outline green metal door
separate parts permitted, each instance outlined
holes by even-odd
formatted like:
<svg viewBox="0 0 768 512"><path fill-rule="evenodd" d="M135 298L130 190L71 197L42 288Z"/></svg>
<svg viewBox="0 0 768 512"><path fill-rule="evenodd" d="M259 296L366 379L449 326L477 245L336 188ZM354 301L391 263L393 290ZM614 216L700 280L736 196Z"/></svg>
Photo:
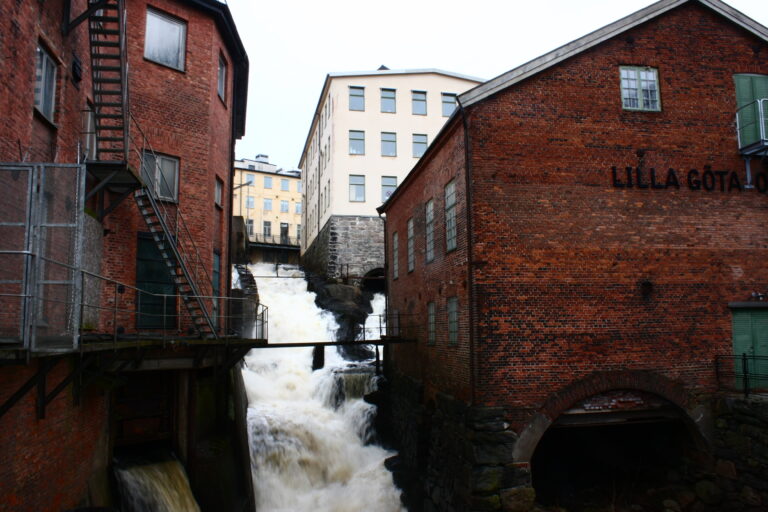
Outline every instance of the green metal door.
<svg viewBox="0 0 768 512"><path fill-rule="evenodd" d="M758 105L754 101L764 98L768 98L768 76L764 75L746 74L738 74L734 76L736 90L736 94L738 113L738 119L740 142L741 147L745 147L760 141L761 139L761 130L760 123L765 124L767 120L765 117L761 119L758 113Z"/></svg>
<svg viewBox="0 0 768 512"><path fill-rule="evenodd" d="M136 275L136 287L141 291L137 293L137 312L136 325L138 329L171 329L176 327L176 310L175 287L167 266L160 252L151 236L147 234L139 234L137 250Z"/></svg>
<svg viewBox="0 0 768 512"><path fill-rule="evenodd" d="M747 374L750 388L768 388L768 309L745 309L733 311L733 348L736 359L735 367L737 374ZM744 379L738 378L736 385L740 388L744 386ZM743 356L746 355L746 364Z"/></svg>

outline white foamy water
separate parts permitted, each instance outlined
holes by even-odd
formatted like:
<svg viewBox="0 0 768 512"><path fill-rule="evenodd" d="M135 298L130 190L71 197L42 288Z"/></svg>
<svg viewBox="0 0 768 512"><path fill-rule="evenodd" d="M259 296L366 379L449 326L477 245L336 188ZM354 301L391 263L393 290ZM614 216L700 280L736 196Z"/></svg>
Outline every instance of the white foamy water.
<svg viewBox="0 0 768 512"><path fill-rule="evenodd" d="M334 348L328 347L325 354L325 368L312 372L312 348L255 349L245 358L246 364L243 374L249 401L248 419L253 477L258 512L403 512L397 488L393 484L391 474L384 468L384 460L393 454L377 446L364 444L370 433L370 421L374 408L362 400L362 395L376 388L369 373L353 371L353 375L338 373L342 369L351 370L355 365L342 359ZM298 342L331 341L338 327L331 313L325 312L315 306L313 293L307 292L305 279L279 279L259 277L275 275L275 265L257 264L249 267L256 278L261 302L269 307L269 344ZM280 276L302 276L298 270L281 267ZM374 306L383 309L383 296L377 297ZM338 400L340 388L346 400Z"/></svg>

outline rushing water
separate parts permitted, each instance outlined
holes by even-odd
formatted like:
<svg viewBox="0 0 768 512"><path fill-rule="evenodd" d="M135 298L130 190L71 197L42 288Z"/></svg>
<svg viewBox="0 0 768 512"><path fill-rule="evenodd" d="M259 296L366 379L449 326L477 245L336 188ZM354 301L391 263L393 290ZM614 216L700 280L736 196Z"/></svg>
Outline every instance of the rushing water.
<svg viewBox="0 0 768 512"><path fill-rule="evenodd" d="M371 437L370 422L374 407L362 401L362 396L375 388L375 379L369 369L343 360L333 348L326 349L325 368L312 372L312 348L254 349L247 357L243 374L249 401L248 420L253 478L258 512L402 512L398 491L384 465L384 459L393 454L373 444L365 444ZM275 265L257 264L250 267L257 280L261 302L269 306L269 343L330 341L338 327L331 313L320 310L314 303L314 294L307 291L305 279L259 278L275 274ZM296 268L281 267L280 276L302 277ZM378 297L374 306L381 307L384 298Z"/></svg>
<svg viewBox="0 0 768 512"><path fill-rule="evenodd" d="M176 459L163 462L136 465L125 468L118 468L115 472L121 492L121 509L125 512L199 512L199 508L192 494L186 474L181 464Z"/></svg>

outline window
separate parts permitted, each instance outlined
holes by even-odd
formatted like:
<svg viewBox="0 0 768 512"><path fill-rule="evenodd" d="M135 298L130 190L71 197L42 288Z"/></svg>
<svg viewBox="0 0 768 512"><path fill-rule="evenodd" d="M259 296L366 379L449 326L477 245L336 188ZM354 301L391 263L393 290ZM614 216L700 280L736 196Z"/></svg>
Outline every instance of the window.
<svg viewBox="0 0 768 512"><path fill-rule="evenodd" d="M272 187L272 177L268 176L264 176L264 180L263 181L265 190L266 189L271 189Z"/></svg>
<svg viewBox="0 0 768 512"><path fill-rule="evenodd" d="M147 14L144 57L152 61L183 71L185 64L184 60L186 29L186 24L182 21L148 8Z"/></svg>
<svg viewBox="0 0 768 512"><path fill-rule="evenodd" d="M288 213L289 211L289 202L286 200L281 200L280 203L280 212L283 213Z"/></svg>
<svg viewBox="0 0 768 512"><path fill-rule="evenodd" d="M661 111L660 107L658 83L657 69L640 67L626 67L622 66L620 69L622 100L623 108L631 110L656 111Z"/></svg>
<svg viewBox="0 0 768 512"><path fill-rule="evenodd" d="M736 91L738 139L740 149L760 142L766 137L768 126L768 117L765 110L768 105L763 100L762 105L763 109L761 118L760 100L768 97L768 76L756 74L738 74L734 76Z"/></svg>
<svg viewBox="0 0 768 512"><path fill-rule="evenodd" d="M417 115L427 115L427 108L426 99L427 93L424 91L412 91L412 114Z"/></svg>
<svg viewBox="0 0 768 512"><path fill-rule="evenodd" d="M215 184L215 204L220 207L222 206L223 186L223 181L216 177Z"/></svg>
<svg viewBox="0 0 768 512"><path fill-rule="evenodd" d="M356 155L365 155L365 132L363 131L349 130L349 154Z"/></svg>
<svg viewBox="0 0 768 512"><path fill-rule="evenodd" d="M396 113L396 89L381 89L381 112L388 113Z"/></svg>
<svg viewBox="0 0 768 512"><path fill-rule="evenodd" d="M302 212L302 204L301 202L297 202L296 204L295 202L295 213L297 214L301 214Z"/></svg>
<svg viewBox="0 0 768 512"><path fill-rule="evenodd" d="M57 67L55 62L51 56L38 44L36 54L36 70L34 92L34 106L45 118L52 122L54 121L55 101L55 92Z"/></svg>
<svg viewBox="0 0 768 512"><path fill-rule="evenodd" d="M296 183L297 185L296 190L297 188L297 193L302 193L302 183L301 181L297 181Z"/></svg>
<svg viewBox="0 0 768 512"><path fill-rule="evenodd" d="M246 174L246 178L245 183L246 186L253 186L255 183L255 175L251 174Z"/></svg>
<svg viewBox="0 0 768 512"><path fill-rule="evenodd" d="M446 117L450 116L454 111L457 105L457 95L453 93L442 93L441 97L442 99L442 115Z"/></svg>
<svg viewBox="0 0 768 512"><path fill-rule="evenodd" d="M365 202L365 176L359 175L349 175L349 201L354 202Z"/></svg>
<svg viewBox="0 0 768 512"><path fill-rule="evenodd" d="M414 235L414 225L413 218L409 218L407 222L407 264L408 272L412 272L415 267L415 258Z"/></svg>
<svg viewBox="0 0 768 512"><path fill-rule="evenodd" d="M428 263L434 260L434 202L431 198L426 204L425 209L425 248L426 262Z"/></svg>
<svg viewBox="0 0 768 512"><path fill-rule="evenodd" d="M458 297L450 297L447 301L448 327L448 345L456 345L458 341Z"/></svg>
<svg viewBox="0 0 768 512"><path fill-rule="evenodd" d="M387 201L388 199L395 190L397 186L397 178L390 176L383 176L382 179L381 192L382 190L382 203Z"/></svg>
<svg viewBox="0 0 768 512"><path fill-rule="evenodd" d="M271 221L263 221L263 236L266 237L270 237L271 235Z"/></svg>
<svg viewBox="0 0 768 512"><path fill-rule="evenodd" d="M254 196L247 196L246 201L246 208L251 209L253 209L255 206L255 200Z"/></svg>
<svg viewBox="0 0 768 512"><path fill-rule="evenodd" d="M425 152L427 148L427 134L413 134L413 156L418 158L422 156Z"/></svg>
<svg viewBox="0 0 768 512"><path fill-rule="evenodd" d="M398 279L399 275L398 254L399 250L398 235L395 231L392 236L393 236L392 245L392 265L393 279Z"/></svg>
<svg viewBox="0 0 768 512"><path fill-rule="evenodd" d="M255 165L251 164L247 164L249 165L247 166L249 170L254 170L256 169Z"/></svg>
<svg viewBox="0 0 768 512"><path fill-rule="evenodd" d="M263 205L263 210L266 211L271 211L272 209L272 199L270 198L264 198Z"/></svg>
<svg viewBox="0 0 768 512"><path fill-rule="evenodd" d="M149 184L156 196L160 199L171 201L178 201L178 184L179 160L172 157L161 155L157 155L148 152L143 154L142 176L147 184Z"/></svg>
<svg viewBox="0 0 768 512"><path fill-rule="evenodd" d="M359 87L349 86L349 110L358 111L364 111L365 109L364 87Z"/></svg>
<svg viewBox="0 0 768 512"><path fill-rule="evenodd" d="M445 218L446 240L446 251L448 252L456 249L457 244L456 207L455 185L455 181L451 181L445 188Z"/></svg>
<svg viewBox="0 0 768 512"><path fill-rule="evenodd" d="M226 99L227 69L227 65L226 61L222 55L219 55L218 74L217 91L219 96L222 100Z"/></svg>
<svg viewBox="0 0 768 512"><path fill-rule="evenodd" d="M247 233L250 238L254 235L254 220L252 219L246 219L246 223Z"/></svg>
<svg viewBox="0 0 768 512"><path fill-rule="evenodd" d="M396 139L396 133L388 132L381 132L381 156L397 156Z"/></svg>
<svg viewBox="0 0 768 512"><path fill-rule="evenodd" d="M284 178L281 178L281 191L289 191L289 180Z"/></svg>
<svg viewBox="0 0 768 512"><path fill-rule="evenodd" d="M297 236L297 240L300 241L301 239L301 224L297 224L296 229Z"/></svg>
<svg viewBox="0 0 768 512"><path fill-rule="evenodd" d="M427 314L428 332L427 345L434 345L436 340L436 329L435 306L435 302L427 302Z"/></svg>

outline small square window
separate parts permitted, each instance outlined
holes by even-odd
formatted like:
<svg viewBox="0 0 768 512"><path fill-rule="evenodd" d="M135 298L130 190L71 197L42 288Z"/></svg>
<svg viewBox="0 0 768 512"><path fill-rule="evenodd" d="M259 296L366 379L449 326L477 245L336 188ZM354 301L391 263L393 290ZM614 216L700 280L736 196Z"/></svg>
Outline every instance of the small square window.
<svg viewBox="0 0 768 512"><path fill-rule="evenodd" d="M349 110L358 111L365 111L365 106L364 87L349 86Z"/></svg>
<svg viewBox="0 0 768 512"><path fill-rule="evenodd" d="M52 123L54 120L56 79L57 69L56 63L47 51L38 44L36 54L36 70L34 92L34 105L41 114Z"/></svg>
<svg viewBox="0 0 768 512"><path fill-rule="evenodd" d="M453 113L456 108L457 104L457 95L453 93L442 93L442 116L449 117Z"/></svg>
<svg viewBox="0 0 768 512"><path fill-rule="evenodd" d="M226 61L222 55L220 55L219 58L218 72L217 91L219 96L222 100L226 99L227 70L227 65Z"/></svg>
<svg viewBox="0 0 768 512"><path fill-rule="evenodd" d="M382 193L382 203L387 201L392 194L395 190L397 186L397 178L392 176L382 176L382 183L381 187Z"/></svg>
<svg viewBox="0 0 768 512"><path fill-rule="evenodd" d="M381 89L381 112L386 113L396 113L396 89Z"/></svg>
<svg viewBox="0 0 768 512"><path fill-rule="evenodd" d="M633 67L629 67L621 66L620 72L622 103L623 108L627 110L656 111L661 111L660 105L658 77L657 70L653 68Z"/></svg>
<svg viewBox="0 0 768 512"><path fill-rule="evenodd" d="M349 201L354 202L365 202L365 176L359 175L349 175Z"/></svg>
<svg viewBox="0 0 768 512"><path fill-rule="evenodd" d="M397 156L397 152L396 133L390 132L381 132L381 156Z"/></svg>
<svg viewBox="0 0 768 512"><path fill-rule="evenodd" d="M184 72L185 64L184 60L186 31L186 23L154 10L148 9L147 13L144 55L147 59Z"/></svg>
<svg viewBox="0 0 768 512"><path fill-rule="evenodd" d="M427 136L426 134L413 134L413 142L412 146L413 152L413 157L419 158L424 154L426 150L428 145Z"/></svg>
<svg viewBox="0 0 768 512"><path fill-rule="evenodd" d="M365 155L365 132L363 131L349 130L349 154L354 155Z"/></svg>
<svg viewBox="0 0 768 512"><path fill-rule="evenodd" d="M424 91L412 91L412 114L417 115L427 115L427 105L426 101L427 93Z"/></svg>

